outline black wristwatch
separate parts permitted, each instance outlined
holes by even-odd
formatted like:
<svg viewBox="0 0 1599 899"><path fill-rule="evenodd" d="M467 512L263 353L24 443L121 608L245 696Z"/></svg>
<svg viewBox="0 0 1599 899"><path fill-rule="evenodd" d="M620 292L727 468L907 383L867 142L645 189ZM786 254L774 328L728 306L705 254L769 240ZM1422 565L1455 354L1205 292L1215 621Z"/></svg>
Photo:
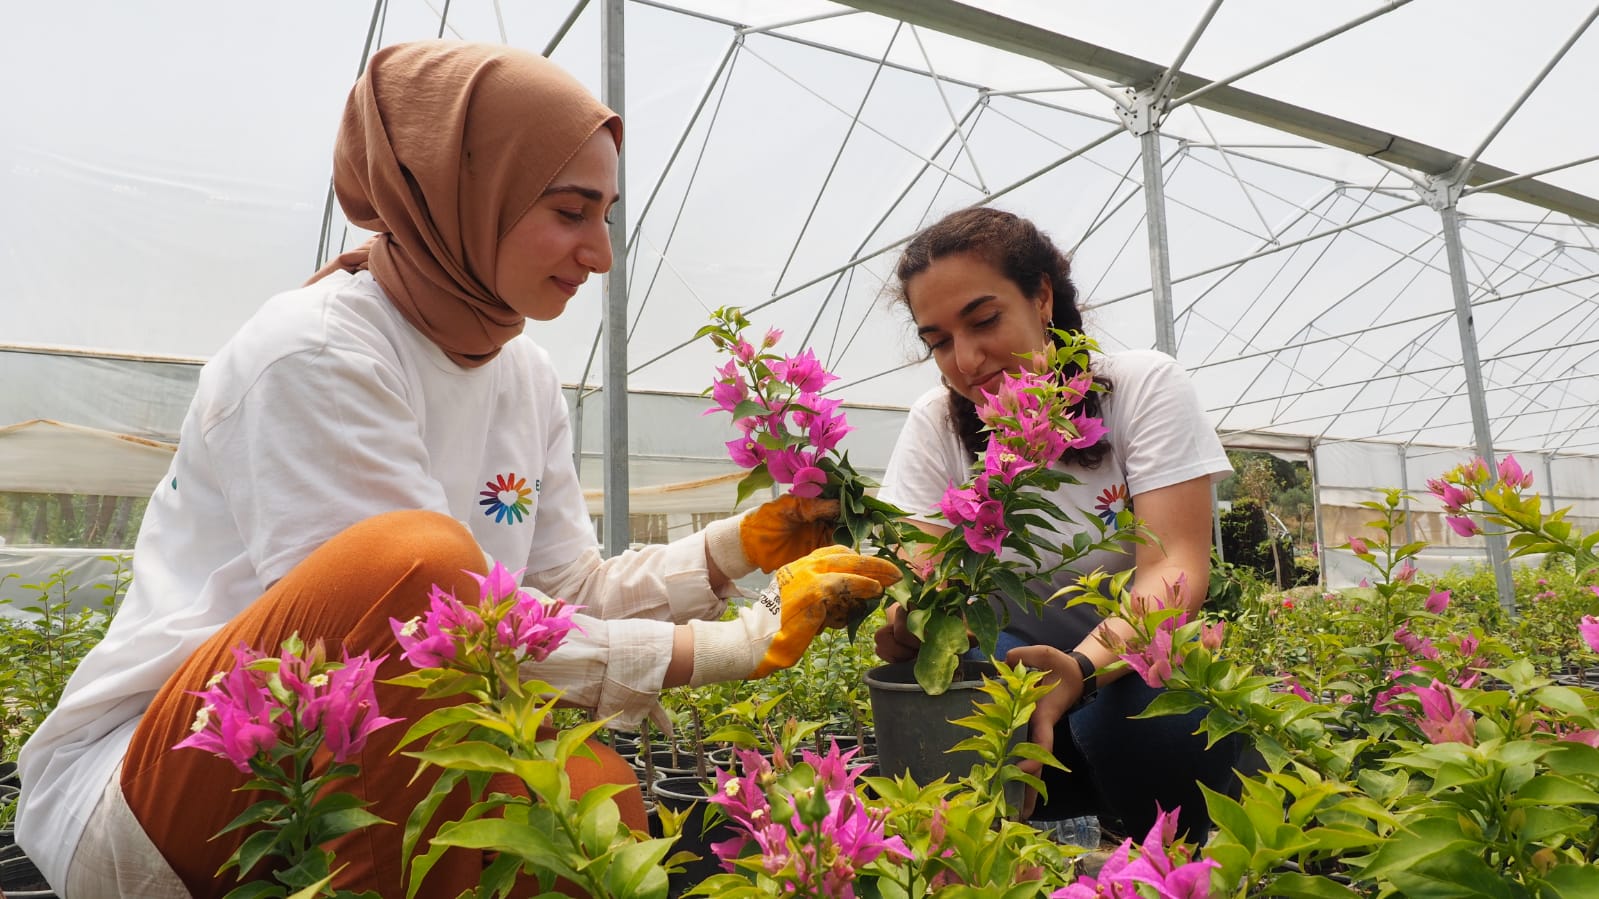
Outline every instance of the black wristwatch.
<svg viewBox="0 0 1599 899"><path fill-rule="evenodd" d="M1072 650L1066 654L1075 660L1079 667L1083 687L1079 702L1085 701L1095 695L1098 687L1096 672L1096 667L1090 658L1080 651Z"/></svg>

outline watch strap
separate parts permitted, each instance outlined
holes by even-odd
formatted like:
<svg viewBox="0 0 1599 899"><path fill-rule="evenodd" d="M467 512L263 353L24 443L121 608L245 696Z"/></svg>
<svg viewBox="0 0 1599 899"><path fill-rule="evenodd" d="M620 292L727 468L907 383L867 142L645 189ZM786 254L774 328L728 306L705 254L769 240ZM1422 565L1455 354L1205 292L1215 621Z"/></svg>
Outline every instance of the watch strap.
<svg viewBox="0 0 1599 899"><path fill-rule="evenodd" d="M1081 651L1073 650L1066 654L1076 661L1080 671L1083 688L1081 696L1085 699L1096 694L1098 685L1096 673L1097 669L1091 659Z"/></svg>

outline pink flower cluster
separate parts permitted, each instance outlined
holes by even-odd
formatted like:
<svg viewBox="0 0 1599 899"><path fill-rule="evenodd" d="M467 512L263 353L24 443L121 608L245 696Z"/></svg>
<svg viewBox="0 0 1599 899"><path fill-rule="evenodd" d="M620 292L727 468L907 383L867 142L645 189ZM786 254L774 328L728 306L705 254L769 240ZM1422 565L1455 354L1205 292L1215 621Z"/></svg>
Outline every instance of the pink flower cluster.
<svg viewBox="0 0 1599 899"><path fill-rule="evenodd" d="M885 837L883 825L884 810L868 808L856 793L856 781L867 766L848 765L857 750L840 753L835 742L824 757L805 749L800 760L815 771L815 784L790 794L774 787L777 778L766 757L748 749L737 752L743 775L717 771L717 791L709 800L722 808L742 834L711 846L729 873L738 871L734 862L752 844L760 851L762 868L768 875L784 877L782 896L855 897L854 883L861 869L884 855L908 859L911 852L900 837Z"/></svg>
<svg viewBox="0 0 1599 899"><path fill-rule="evenodd" d="M1098 443L1106 433L1102 420L1071 411L1085 398L1092 386L1092 377L1084 371L1062 382L1053 372L1023 371L1018 373L1005 372L996 392L983 391L985 401L977 406L978 417L991 431L990 455L996 442L1033 466L1046 468L1054 464L1067 449L1089 447Z"/></svg>
<svg viewBox="0 0 1599 899"><path fill-rule="evenodd" d="M1475 744L1474 716L1471 712L1458 704L1450 687L1435 679L1426 687L1411 687L1411 691L1419 700L1421 713L1416 723L1432 743L1456 742L1471 745Z"/></svg>
<svg viewBox="0 0 1599 899"><path fill-rule="evenodd" d="M1171 846L1176 834L1178 809L1160 813L1134 858L1132 838L1126 839L1104 864L1097 877L1082 876L1074 883L1052 893L1050 899L1142 899L1153 896L1162 899L1210 899L1211 871L1221 866L1213 859L1194 861L1192 848L1182 844Z"/></svg>
<svg viewBox="0 0 1599 899"><path fill-rule="evenodd" d="M734 357L719 368L710 392L716 407L704 413L729 412L742 435L726 444L731 460L749 470L764 465L775 482L790 485L790 492L799 497L815 497L821 493L827 477L818 464L852 429L838 409L842 401L823 398L819 391L838 378L823 368L811 349L790 357L762 352L782 338L781 330L770 329L759 349L738 336L727 348Z"/></svg>
<svg viewBox="0 0 1599 899"><path fill-rule="evenodd" d="M979 417L991 432L983 457L983 471L965 485L950 484L937 507L952 527L962 528L965 541L974 553L997 554L1010 532L1004 520L1005 504L995 495L995 484L1010 486L1026 471L1051 468L1068 449L1088 447L1100 442L1106 431L1100 419L1070 412L1090 390L1092 378L1084 372L1061 384L1051 373L1005 373L996 393L984 392L985 402L977 407Z"/></svg>
<svg viewBox="0 0 1599 899"><path fill-rule="evenodd" d="M1131 646L1120 656L1151 688L1163 688L1173 674L1174 638L1176 631L1189 622L1190 613L1185 609L1174 616L1164 617L1156 626L1155 630L1143 644ZM1159 608L1177 608L1183 605L1183 595L1186 589L1186 575L1179 575L1176 583L1167 585L1167 596L1162 600L1145 600L1159 603ZM1201 644L1212 649L1220 646L1223 636L1223 624L1219 623L1213 626L1202 626Z"/></svg>
<svg viewBox="0 0 1599 899"><path fill-rule="evenodd" d="M190 693L203 699L190 735L173 748L198 748L229 760L241 772L250 773L250 760L286 744L295 744L303 737L318 739L331 751L334 762L343 762L362 751L371 732L400 720L379 715L373 677L386 656L373 660L365 653L352 658L346 653L339 665L299 657L285 650L279 659L276 673L253 666L266 657L242 644L233 650L236 664L232 670L217 675L205 690Z"/></svg>
<svg viewBox="0 0 1599 899"><path fill-rule="evenodd" d="M972 551L992 555L1002 550L1004 538L1011 533L1004 523L1004 504L992 495L990 488L990 474L985 472L972 480L967 486L959 487L951 484L938 504L939 510L952 527L962 527L965 541ZM984 464L993 466L994 454L987 454Z"/></svg>
<svg viewBox="0 0 1599 899"><path fill-rule="evenodd" d="M1459 536L1468 537L1483 534L1482 527L1466 513L1476 494L1494 480L1486 462L1478 456L1470 462L1456 467L1442 477L1426 481L1429 491L1441 501L1446 511L1445 521ZM1532 486L1533 474L1523 470L1513 455L1507 455L1497 466L1498 483L1506 489L1524 490Z"/></svg>
<svg viewBox="0 0 1599 899"><path fill-rule="evenodd" d="M481 648L491 653L508 652L519 661L542 661L563 642L570 631L579 627L571 618L580 609L556 598L549 606L518 586L524 569L511 572L498 561L486 575L465 571L480 585L480 594L475 604L462 603L454 594L434 585L429 596L429 608L421 615L404 622L391 618L390 624L406 660L417 668L455 667L464 654L468 655Z"/></svg>

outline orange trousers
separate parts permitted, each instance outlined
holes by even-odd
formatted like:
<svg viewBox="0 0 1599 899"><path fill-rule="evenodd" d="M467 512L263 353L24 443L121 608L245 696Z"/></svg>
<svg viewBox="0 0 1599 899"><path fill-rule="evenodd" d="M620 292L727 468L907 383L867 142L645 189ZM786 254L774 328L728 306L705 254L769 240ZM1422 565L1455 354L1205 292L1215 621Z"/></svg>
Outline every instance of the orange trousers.
<svg viewBox="0 0 1599 899"><path fill-rule="evenodd" d="M131 810L194 897L221 896L235 886L236 870L219 877L216 872L248 834L238 831L216 839L213 835L263 795L234 790L247 779L227 761L198 750L171 750L188 735L200 703L189 691L200 691L213 673L233 667L232 649L241 643L274 655L284 639L296 633L309 644L322 639L335 659L341 646L351 654L388 655L378 672L377 696L382 715L406 719L374 733L357 759L361 774L335 787L365 798L372 812L395 824L370 826L333 842L337 865L345 865L334 885L350 890L373 890L384 897L404 897L408 863L401 851L405 821L436 780L437 768L412 782L416 761L394 753L407 726L443 702L418 700L418 691L381 682L410 671L393 636L388 619L407 620L425 611L431 586L437 584L463 598L478 596L478 586L463 570L485 572L484 555L463 525L443 515L426 512L395 512L369 518L329 540L202 646L170 678L144 715L123 763L121 786ZM575 758L567 769L575 796L598 784L621 783L632 787L615 797L625 824L642 831L647 824L636 774L612 749L590 741L599 761ZM487 859L482 852L453 849L432 869L416 895L453 897L476 885ZM431 836L439 823L460 818L471 802L464 783L444 802L425 836ZM498 780L490 788L509 793L514 784Z"/></svg>

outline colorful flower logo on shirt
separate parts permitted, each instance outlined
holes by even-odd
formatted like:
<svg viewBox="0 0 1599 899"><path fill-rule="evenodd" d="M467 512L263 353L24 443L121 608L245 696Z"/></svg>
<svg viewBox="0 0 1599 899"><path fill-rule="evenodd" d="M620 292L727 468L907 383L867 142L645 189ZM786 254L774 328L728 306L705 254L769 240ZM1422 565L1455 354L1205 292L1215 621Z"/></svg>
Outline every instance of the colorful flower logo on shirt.
<svg viewBox="0 0 1599 899"><path fill-rule="evenodd" d="M1128 508L1128 490L1125 484L1118 484L1101 491L1095 506L1098 516L1108 525L1114 525L1118 513Z"/></svg>
<svg viewBox="0 0 1599 899"><path fill-rule="evenodd" d="M531 492L526 479L517 477L514 473L501 474L484 484L487 489L480 492L480 505L484 507L484 515L493 517L496 523L518 524L528 515Z"/></svg>

